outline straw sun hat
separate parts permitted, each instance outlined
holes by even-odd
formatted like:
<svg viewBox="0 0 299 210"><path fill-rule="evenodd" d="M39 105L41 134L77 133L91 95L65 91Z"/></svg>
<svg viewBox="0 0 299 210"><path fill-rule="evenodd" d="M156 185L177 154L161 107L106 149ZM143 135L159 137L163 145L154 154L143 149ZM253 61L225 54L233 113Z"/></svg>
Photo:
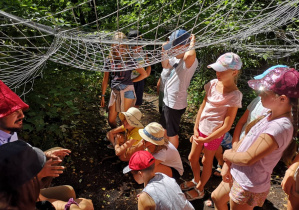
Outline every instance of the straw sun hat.
<svg viewBox="0 0 299 210"><path fill-rule="evenodd" d="M135 108L136 107L132 107L128 109L127 112L121 112L119 115L120 120L123 121L125 119L127 120L128 124L134 127L143 127L142 123L140 122L142 115L142 114L139 109Z"/></svg>
<svg viewBox="0 0 299 210"><path fill-rule="evenodd" d="M147 141L153 143L151 144L160 145L164 145L164 129L159 123L153 122L149 124L143 129L139 129L139 133L142 138Z"/></svg>

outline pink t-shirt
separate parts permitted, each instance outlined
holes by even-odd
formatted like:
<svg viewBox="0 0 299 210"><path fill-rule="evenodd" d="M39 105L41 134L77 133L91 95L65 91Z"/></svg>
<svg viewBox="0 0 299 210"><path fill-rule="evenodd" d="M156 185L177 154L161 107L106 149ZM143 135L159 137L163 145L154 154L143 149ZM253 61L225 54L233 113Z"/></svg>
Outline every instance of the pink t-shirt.
<svg viewBox="0 0 299 210"><path fill-rule="evenodd" d="M222 126L227 112L228 107L236 107L241 108L242 106L241 101L242 103L242 93L238 90L236 90L226 94L219 93L216 89L216 85L218 81L218 79L213 79L204 86L206 92L207 98L207 100L201 116L199 124L199 128L200 132L208 136L210 134L217 129Z"/></svg>
<svg viewBox="0 0 299 210"><path fill-rule="evenodd" d="M278 145L278 149L274 150L272 153L261 159L252 165L248 166L240 166L232 163L231 169L231 173L236 182L245 190L256 193L260 193L268 191L270 188L270 179L272 171L275 166L280 159L283 152L292 140L293 126L289 119L285 117L279 118L268 122L269 113L267 116L251 128L251 129L245 137L237 151L238 152L246 152L255 141L262 133L267 134L273 136Z"/></svg>

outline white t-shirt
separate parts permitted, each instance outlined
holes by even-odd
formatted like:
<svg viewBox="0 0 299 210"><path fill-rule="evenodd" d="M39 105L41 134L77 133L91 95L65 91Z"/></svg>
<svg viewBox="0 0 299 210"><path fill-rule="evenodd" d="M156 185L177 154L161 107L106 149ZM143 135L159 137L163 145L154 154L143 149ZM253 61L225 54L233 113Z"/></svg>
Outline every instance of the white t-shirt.
<svg viewBox="0 0 299 210"><path fill-rule="evenodd" d="M190 69L186 68L185 63L182 59L177 59L176 57L172 57L174 58L169 59L169 63L173 68L168 78L165 83L164 94L164 96L163 101L165 105L173 109L179 110L187 107L187 90L190 84L191 79L194 74L196 69L198 65L198 61L196 58Z"/></svg>
<svg viewBox="0 0 299 210"><path fill-rule="evenodd" d="M159 153L153 154L154 157L162 162L161 163L161 164L174 168L178 171L180 175L182 175L184 171L182 161L180 155L178 151L170 141L167 149L163 149L158 152Z"/></svg>
<svg viewBox="0 0 299 210"><path fill-rule="evenodd" d="M292 139L293 131L293 126L289 119L285 117L280 118L268 121L269 114L263 119L254 125L242 141L236 152L246 152L250 147L257 139L261 134L268 134L272 136L278 144L278 148L271 153L256 162L252 165L248 166L243 166L237 165L232 163L231 169L231 173L236 182L245 190L256 193L260 193L268 191L270 188L270 180L273 169L282 156L283 152L287 147Z"/></svg>
<svg viewBox="0 0 299 210"><path fill-rule="evenodd" d="M164 94L164 90L165 84L167 80L170 75L171 71L171 69L169 69L163 68L163 69L160 76L160 85L159 90L163 92Z"/></svg>

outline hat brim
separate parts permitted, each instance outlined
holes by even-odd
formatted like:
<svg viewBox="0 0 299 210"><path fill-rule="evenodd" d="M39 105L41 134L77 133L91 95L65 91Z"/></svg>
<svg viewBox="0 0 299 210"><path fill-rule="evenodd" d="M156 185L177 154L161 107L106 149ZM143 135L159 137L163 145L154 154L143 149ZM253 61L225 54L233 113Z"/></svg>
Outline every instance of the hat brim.
<svg viewBox="0 0 299 210"><path fill-rule="evenodd" d="M127 166L123 169L123 174L125 174L131 171L131 168L130 170L129 165Z"/></svg>
<svg viewBox="0 0 299 210"><path fill-rule="evenodd" d="M254 77L254 79L259 80L257 79L262 79L270 72L276 68L288 68L288 66L284 65L275 65L277 66L273 66L269 68L261 74Z"/></svg>
<svg viewBox="0 0 299 210"><path fill-rule="evenodd" d="M36 147L32 147L34 151L35 151L37 155L37 159L41 167L37 173L39 173L42 169L44 166L46 162L46 157L43 151L40 149Z"/></svg>
<svg viewBox="0 0 299 210"><path fill-rule="evenodd" d="M120 114L119 112L119 117L121 121L125 119L126 119L129 125L133 127L143 128L144 127L142 123L135 117L131 114L126 112L121 112ZM132 118L136 118L134 120L134 122Z"/></svg>
<svg viewBox="0 0 299 210"><path fill-rule="evenodd" d="M163 45L163 49L166 50L168 50L172 48L173 41L168 42L166 45Z"/></svg>
<svg viewBox="0 0 299 210"><path fill-rule="evenodd" d="M216 62L216 63L211 64L206 67L211 68L214 70L218 72L222 72L228 70L227 68L220 64Z"/></svg>
<svg viewBox="0 0 299 210"><path fill-rule="evenodd" d="M152 139L146 135L143 131L143 129L139 129L139 131L138 131L140 136L145 140L155 145L164 145L165 141L164 140L164 136L162 140L158 141Z"/></svg>
<svg viewBox="0 0 299 210"><path fill-rule="evenodd" d="M248 81L248 83L249 87L257 91L264 91L271 90L271 88L277 79L278 78L286 71L288 71L288 68L276 68L278 69L274 69L267 74L261 79L253 79Z"/></svg>

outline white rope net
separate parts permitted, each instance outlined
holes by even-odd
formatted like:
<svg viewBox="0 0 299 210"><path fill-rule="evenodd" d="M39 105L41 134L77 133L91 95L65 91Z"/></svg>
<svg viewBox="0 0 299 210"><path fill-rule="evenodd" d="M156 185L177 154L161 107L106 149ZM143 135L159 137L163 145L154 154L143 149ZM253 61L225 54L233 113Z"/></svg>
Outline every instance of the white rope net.
<svg viewBox="0 0 299 210"><path fill-rule="evenodd" d="M137 65L144 67L158 63L167 58L161 56L162 45L170 34L179 28L183 28L196 37L195 49L212 46L216 46L233 51L247 51L258 56L265 56L277 59L289 56L299 51L299 38L298 19L299 13L298 0L280 1L271 1L266 5L260 5L258 10L254 6L260 2L256 1L249 2L247 7L239 7L240 0L233 1L219 0L211 3L204 0L189 2L183 1L180 12L167 16L172 11L173 5L179 3L175 0L157 6L155 10L150 10L140 1L132 1L126 4L121 4L117 0L115 11L102 17L100 8L106 9L94 0L90 0L56 13L37 18L25 19L0 10L0 77L9 87L19 87L26 83L33 83L34 79L41 74L43 67L50 61L85 70L102 71L121 70L113 68L113 56L108 56L113 50L119 52L122 62L132 59L140 59L145 60ZM94 13L95 21L80 25L74 11L93 4L95 9ZM53 24L53 20L68 14L73 14L73 24L78 27L65 27L59 28ZM131 28L139 30L138 37L131 39L113 39L117 31L127 33ZM113 29L103 28L104 23L115 19L117 27ZM136 19L129 19L136 5L140 6ZM177 50L169 50L168 57L183 53ZM138 67L125 65L122 70L131 70ZM109 58L112 62L104 62ZM139 46L141 50L133 49ZM120 47L124 49L119 51Z"/></svg>

